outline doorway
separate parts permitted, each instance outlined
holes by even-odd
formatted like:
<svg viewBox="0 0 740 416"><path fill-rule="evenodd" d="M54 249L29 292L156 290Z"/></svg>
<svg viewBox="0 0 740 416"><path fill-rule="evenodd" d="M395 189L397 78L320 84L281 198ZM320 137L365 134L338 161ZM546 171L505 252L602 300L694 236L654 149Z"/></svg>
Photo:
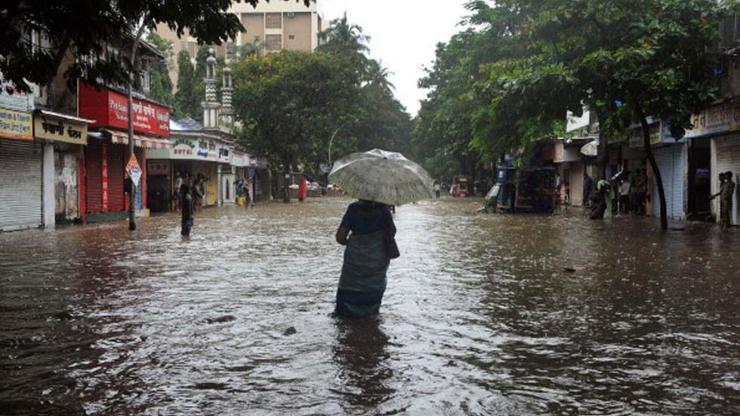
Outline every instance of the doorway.
<svg viewBox="0 0 740 416"><path fill-rule="evenodd" d="M695 221L713 221L711 210L710 198L711 194L711 160L710 139L695 139L689 141L689 150L688 159L689 163L688 176L688 208L687 219Z"/></svg>

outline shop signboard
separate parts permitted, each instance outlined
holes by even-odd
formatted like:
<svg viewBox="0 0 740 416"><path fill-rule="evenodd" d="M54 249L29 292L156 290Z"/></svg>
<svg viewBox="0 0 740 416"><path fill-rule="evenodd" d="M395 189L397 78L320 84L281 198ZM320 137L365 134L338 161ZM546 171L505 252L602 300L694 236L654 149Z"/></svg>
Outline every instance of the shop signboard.
<svg viewBox="0 0 740 416"><path fill-rule="evenodd" d="M20 91L14 84L8 81L0 80L0 108L2 108L24 112L32 111L34 108L34 97L33 93L29 92L28 93Z"/></svg>
<svg viewBox="0 0 740 416"><path fill-rule="evenodd" d="M694 138L709 135L734 131L740 129L740 103L728 103L709 108L699 113L692 116L691 123L693 127L685 132L685 138Z"/></svg>
<svg viewBox="0 0 740 416"><path fill-rule="evenodd" d="M226 163L230 163L231 154L231 150L230 146L221 143L214 139L206 138L198 138L176 137L172 141L172 148L166 149L152 149L148 151L148 158L153 159L195 160L200 160Z"/></svg>
<svg viewBox="0 0 740 416"><path fill-rule="evenodd" d="M651 146L657 145L663 143L663 136L661 125L663 123L654 123L649 127L650 135L650 142ZM633 130L633 135L629 139L629 147L634 148L640 148L644 147L644 142L642 134L642 128L637 129Z"/></svg>
<svg viewBox="0 0 740 416"><path fill-rule="evenodd" d="M33 116L34 123L33 134L36 138L67 143L83 145L87 145L87 124L83 122L78 122L70 120L53 117L38 113Z"/></svg>
<svg viewBox="0 0 740 416"><path fill-rule="evenodd" d="M126 96L110 89L102 87L98 89L81 82L79 88L79 116L95 120L90 127L111 127L126 130L128 126L128 105ZM136 132L162 137L169 137L170 133L169 129L170 113L169 109L155 103L144 100L133 99L132 109L134 118L133 125Z"/></svg>
<svg viewBox="0 0 740 416"><path fill-rule="evenodd" d="M10 139L26 141L33 141L33 131L32 114L27 112L16 111L3 108L0 108L0 137Z"/></svg>

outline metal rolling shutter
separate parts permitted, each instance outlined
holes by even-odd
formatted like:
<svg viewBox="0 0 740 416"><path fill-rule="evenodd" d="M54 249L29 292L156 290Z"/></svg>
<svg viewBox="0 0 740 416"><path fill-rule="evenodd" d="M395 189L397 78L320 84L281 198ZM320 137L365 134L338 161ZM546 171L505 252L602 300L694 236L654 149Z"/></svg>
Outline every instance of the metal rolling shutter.
<svg viewBox="0 0 740 416"><path fill-rule="evenodd" d="M740 209L738 206L740 203L740 190L738 185L740 178L740 137L735 136L718 139L717 144L717 172L712 173L712 180L716 181L719 173L731 171L734 177L733 180L736 184L735 194L733 200L733 205L731 218L732 224L736 225L740 224ZM717 212L719 215L719 198L717 198Z"/></svg>
<svg viewBox="0 0 740 416"><path fill-rule="evenodd" d="M42 226L42 150L40 145L29 142L25 142L0 139L0 202L0 230L13 230L34 227Z"/></svg>
<svg viewBox="0 0 740 416"><path fill-rule="evenodd" d="M109 212L119 212L126 211L124 195L124 171L125 167L124 156L126 149L125 145L114 144L109 146L108 151L108 170L109 192Z"/></svg>
<svg viewBox="0 0 740 416"><path fill-rule="evenodd" d="M667 206L666 207L668 217L675 218L681 218L684 216L683 197L684 184L683 183L683 148L684 144L677 144L668 146L663 148L653 149L654 155L662 176ZM655 204L654 215L659 217L660 213L660 201L658 196L657 185L653 184L653 192Z"/></svg>
<svg viewBox="0 0 740 416"><path fill-rule="evenodd" d="M85 168L86 174L85 178L86 184L86 209L88 213L98 213L102 212L102 174L101 151L101 143L97 140L90 140L85 150Z"/></svg>

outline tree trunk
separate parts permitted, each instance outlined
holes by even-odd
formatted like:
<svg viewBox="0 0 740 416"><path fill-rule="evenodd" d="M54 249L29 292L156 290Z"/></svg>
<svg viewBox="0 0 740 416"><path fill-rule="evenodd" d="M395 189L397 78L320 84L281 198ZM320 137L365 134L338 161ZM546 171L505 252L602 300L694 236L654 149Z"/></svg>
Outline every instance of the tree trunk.
<svg viewBox="0 0 740 416"><path fill-rule="evenodd" d="M664 188L661 174L654 157L651 146L649 126L645 115L636 99L634 100L635 112L640 121L643 137L643 143L649 162L654 174L658 190L660 205L660 216L661 230L665 231L668 227L666 201Z"/></svg>

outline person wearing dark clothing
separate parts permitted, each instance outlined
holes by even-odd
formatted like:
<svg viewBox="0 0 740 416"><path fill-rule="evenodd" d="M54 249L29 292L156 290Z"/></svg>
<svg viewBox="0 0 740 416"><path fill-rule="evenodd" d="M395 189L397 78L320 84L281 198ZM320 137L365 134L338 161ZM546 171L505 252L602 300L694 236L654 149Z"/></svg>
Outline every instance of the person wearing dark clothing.
<svg viewBox="0 0 740 416"><path fill-rule="evenodd" d="M335 314L340 317L356 318L376 315L379 311L386 286L386 275L391 260L387 248L387 241L395 236L396 230L391 213L387 205L370 201L361 200L350 204L336 233L336 239L338 243L345 246L344 260L336 297L336 305Z"/></svg>
<svg viewBox="0 0 740 416"><path fill-rule="evenodd" d="M733 205L733 198L736 185L733 180L733 173L730 171L719 174L720 182L720 191L709 199L713 199L719 196L720 198L720 225L722 229L728 229L731 224L731 216Z"/></svg>
<svg viewBox="0 0 740 416"><path fill-rule="evenodd" d="M181 236L189 237L194 222L193 217L193 209L194 207L193 198L188 185L183 184L180 189L181 201Z"/></svg>
<svg viewBox="0 0 740 416"><path fill-rule="evenodd" d="M596 190L591 199L591 208L590 219L603 219L608 206L607 201L610 197L611 184L606 179L602 179L597 182Z"/></svg>
<svg viewBox="0 0 740 416"><path fill-rule="evenodd" d="M593 189L593 180L586 172L584 175L584 196L583 200L584 200L587 207L591 207L591 200Z"/></svg>

